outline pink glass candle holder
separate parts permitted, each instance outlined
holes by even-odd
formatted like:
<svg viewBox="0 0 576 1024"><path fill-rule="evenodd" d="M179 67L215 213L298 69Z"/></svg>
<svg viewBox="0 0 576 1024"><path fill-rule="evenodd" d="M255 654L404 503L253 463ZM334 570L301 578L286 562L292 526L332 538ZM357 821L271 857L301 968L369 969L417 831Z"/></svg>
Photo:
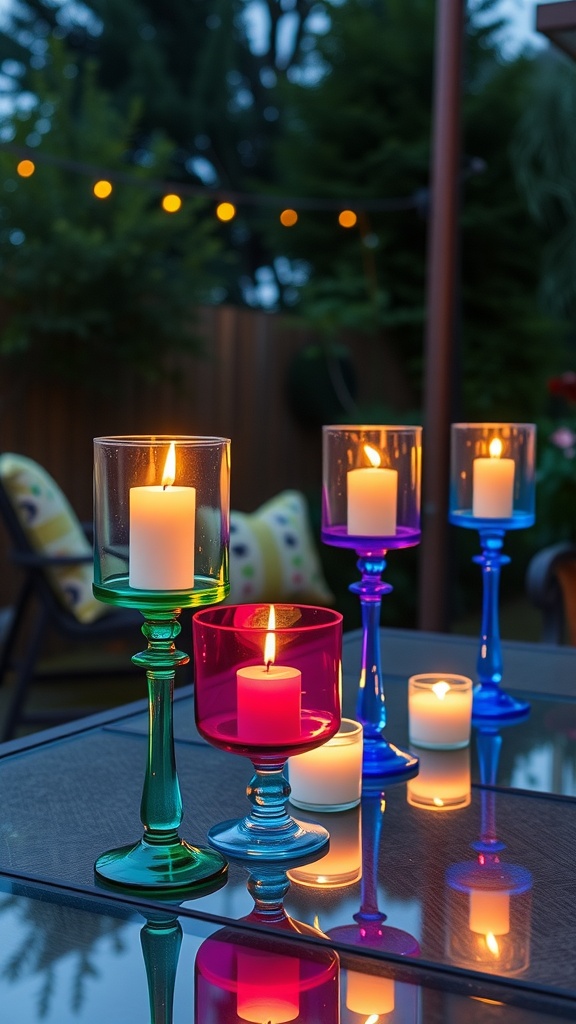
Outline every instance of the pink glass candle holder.
<svg viewBox="0 0 576 1024"><path fill-rule="evenodd" d="M325 544L355 549L359 557L357 565L362 577L348 588L359 597L362 615L362 658L355 718L363 725L363 775L375 777L413 774L418 768L418 758L412 752L399 749L385 739L386 713L379 635L381 600L393 587L382 579L388 550L414 546L420 542L420 519L422 428L418 426L360 425L323 426L323 468L322 539Z"/></svg>
<svg viewBox="0 0 576 1024"><path fill-rule="evenodd" d="M209 832L209 840L218 850L239 858L289 859L310 854L327 846L329 837L325 828L296 821L285 810L290 788L283 772L287 757L313 749L337 733L340 723L339 679L341 670L342 615L330 609L298 605L234 605L202 610L193 619L195 675L195 714L199 732L212 745L251 759L256 772L246 791L253 809L247 817L215 825Z"/></svg>
<svg viewBox="0 0 576 1024"><path fill-rule="evenodd" d="M262 1022L269 1024L305 1024L312 1021L321 1021L327 1024L339 1024L339 957L333 950L310 947L303 951L293 939L268 934L264 937L231 929L223 929L204 941L197 954L195 966L195 1020L200 1024L258 1024Z"/></svg>

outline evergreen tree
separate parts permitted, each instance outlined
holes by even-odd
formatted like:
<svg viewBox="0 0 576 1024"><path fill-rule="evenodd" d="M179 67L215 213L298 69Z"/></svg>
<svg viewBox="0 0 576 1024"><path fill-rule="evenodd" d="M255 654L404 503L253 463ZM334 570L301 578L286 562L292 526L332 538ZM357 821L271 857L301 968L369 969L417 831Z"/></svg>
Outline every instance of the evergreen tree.
<svg viewBox="0 0 576 1024"><path fill-rule="evenodd" d="M193 305L208 298L211 281L210 269L218 251L211 220L200 217L202 202L189 200L173 216L162 209L155 177L162 178L173 147L158 134L150 146L150 160L145 167L126 168L126 149L133 134L135 114L123 116L95 82L95 70L87 64L81 77L74 74L76 66L63 43L51 42L50 60L30 78L30 104L7 115L1 125L2 136L11 138L10 145L0 149L0 173L3 186L0 196L0 295L3 311L0 350L7 358L22 355L39 373L54 372L104 384L110 381L112 370L124 364L147 376L159 375L166 355L179 349L199 351L201 341L194 325ZM100 168L106 169L112 190L109 198L97 199L92 190ZM27 159L17 173L18 153L34 154L35 162Z"/></svg>

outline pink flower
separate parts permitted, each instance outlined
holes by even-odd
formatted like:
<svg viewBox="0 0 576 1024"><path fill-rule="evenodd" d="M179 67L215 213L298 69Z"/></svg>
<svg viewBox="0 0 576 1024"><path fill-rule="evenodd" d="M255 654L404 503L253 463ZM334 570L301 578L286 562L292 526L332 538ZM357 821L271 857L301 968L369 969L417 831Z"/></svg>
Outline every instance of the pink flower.
<svg viewBox="0 0 576 1024"><path fill-rule="evenodd" d="M573 458L576 453L576 433L567 427L559 427L549 437L550 441L557 447L562 450L567 458Z"/></svg>

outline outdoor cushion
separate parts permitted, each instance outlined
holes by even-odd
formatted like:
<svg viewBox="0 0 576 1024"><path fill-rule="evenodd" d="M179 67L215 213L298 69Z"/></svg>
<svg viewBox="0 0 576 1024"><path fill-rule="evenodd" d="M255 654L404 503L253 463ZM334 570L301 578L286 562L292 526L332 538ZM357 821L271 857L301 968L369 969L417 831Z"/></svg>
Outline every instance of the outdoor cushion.
<svg viewBox="0 0 576 1024"><path fill-rule="evenodd" d="M89 623L107 613L107 606L96 600L92 593L93 568L92 561L92 547L76 515L64 494L54 480L38 463L27 457L11 453L2 453L0 457L0 478L32 549L39 554L50 557L78 557L86 560L75 564L45 568L47 576L58 599L81 623Z"/></svg>
<svg viewBox="0 0 576 1024"><path fill-rule="evenodd" d="M309 519L307 503L303 494L295 490L286 490L271 499L251 514L231 510L230 541L230 604L256 601L295 602L325 605L333 602L334 598L324 578Z"/></svg>

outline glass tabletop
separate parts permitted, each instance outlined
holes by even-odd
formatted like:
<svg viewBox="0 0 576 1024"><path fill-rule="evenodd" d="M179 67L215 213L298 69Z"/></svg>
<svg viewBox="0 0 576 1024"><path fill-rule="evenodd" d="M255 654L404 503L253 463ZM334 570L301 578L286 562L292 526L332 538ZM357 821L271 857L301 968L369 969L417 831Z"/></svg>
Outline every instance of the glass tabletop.
<svg viewBox="0 0 576 1024"><path fill-rule="evenodd" d="M294 1021L298 1024L428 1024L547 1024L570 1017L570 1009L542 996L535 1007L528 1007L519 992L502 992L498 986L486 982L481 989L448 977L441 979L422 971L418 977L410 968L351 957L331 947L286 943L279 928L274 938L262 938L239 927L224 927L172 913L137 912L118 907L105 910L90 900L50 896L3 879L0 883L0 1001L4 1019L29 1024L101 1024L102 1019L121 1024L145 1019L154 1024L232 1024Z"/></svg>

